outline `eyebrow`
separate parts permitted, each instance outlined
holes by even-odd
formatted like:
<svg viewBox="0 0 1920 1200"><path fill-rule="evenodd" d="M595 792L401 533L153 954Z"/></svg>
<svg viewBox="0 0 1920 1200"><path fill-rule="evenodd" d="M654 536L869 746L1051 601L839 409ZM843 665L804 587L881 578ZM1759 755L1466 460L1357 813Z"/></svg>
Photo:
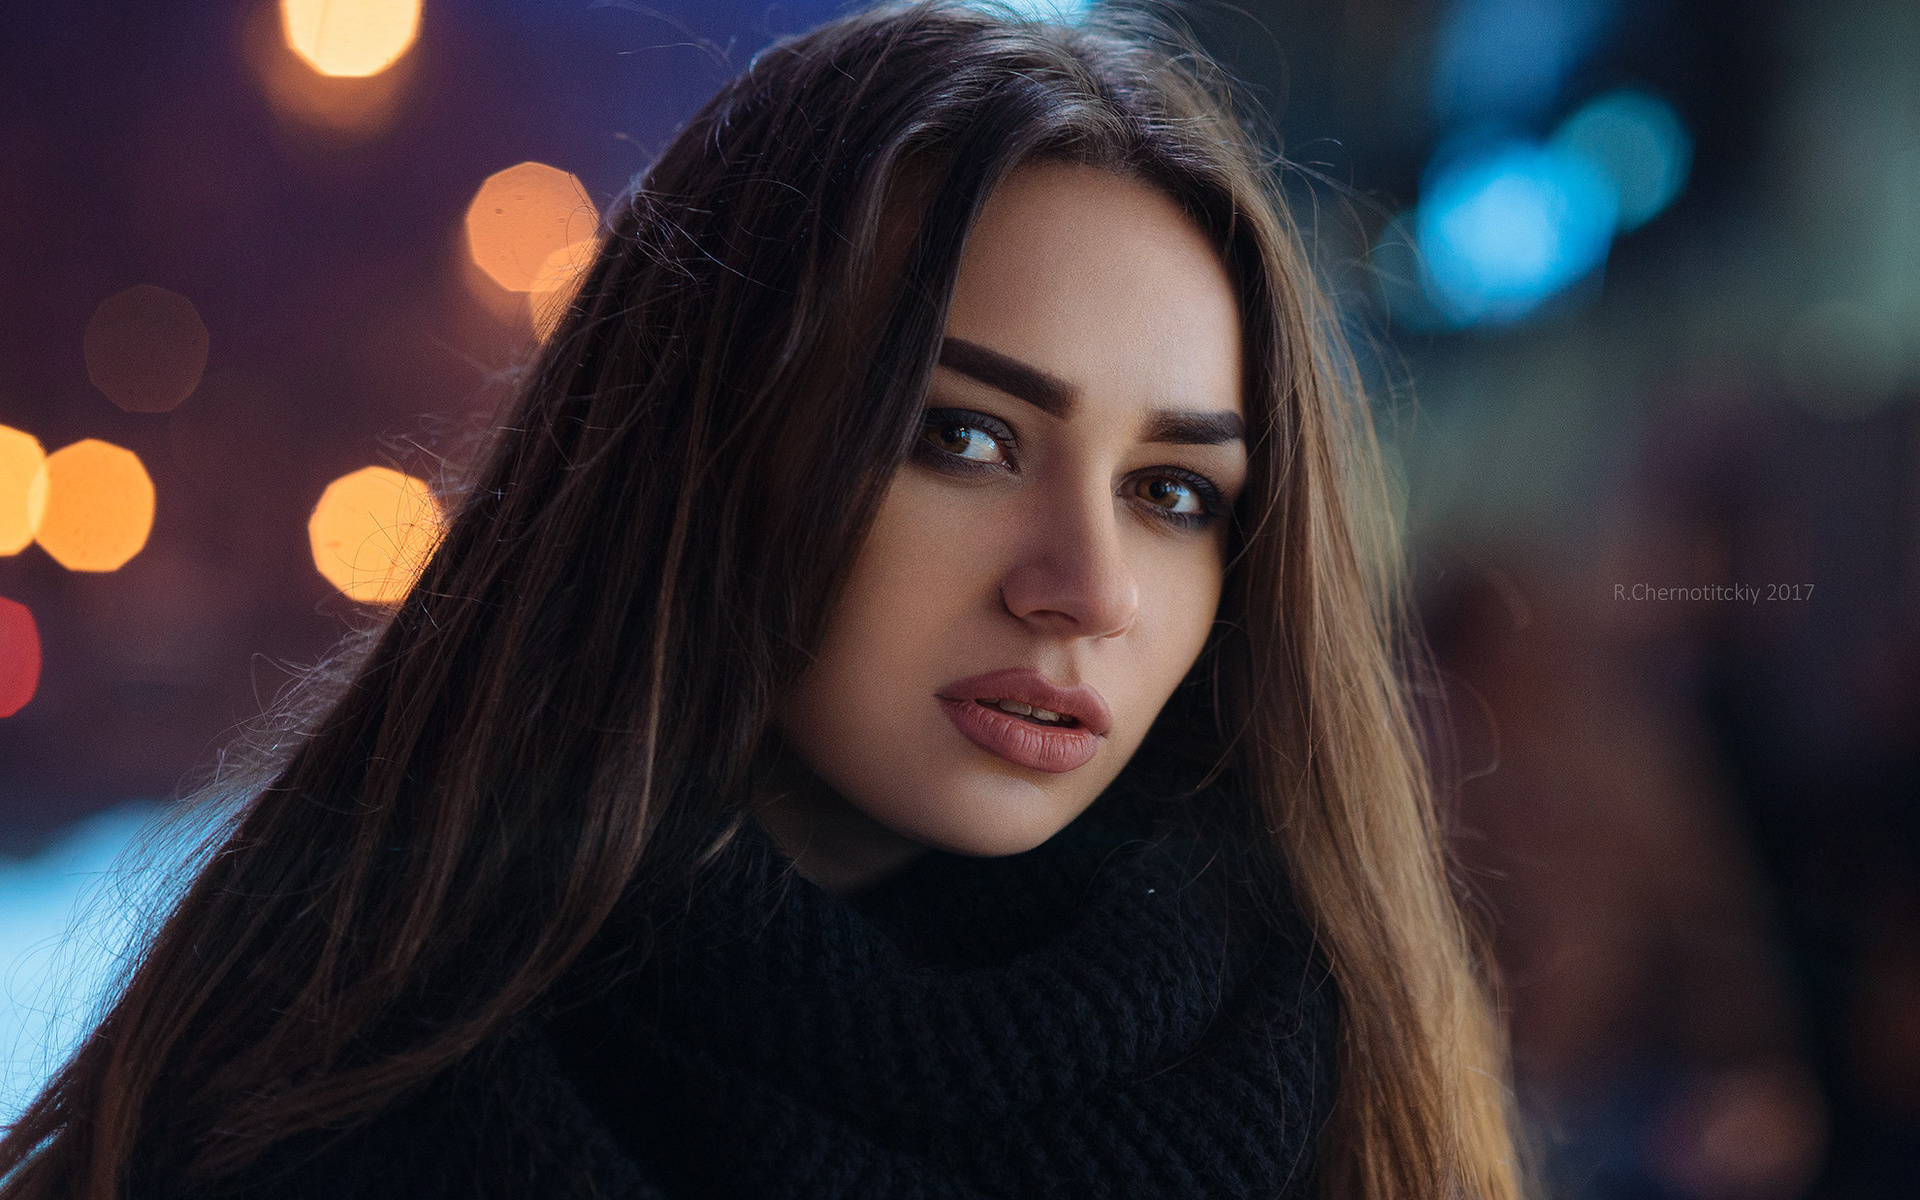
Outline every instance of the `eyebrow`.
<svg viewBox="0 0 1920 1200"><path fill-rule="evenodd" d="M1027 363L973 342L949 336L944 339L938 357L939 364L1027 403L1056 418L1069 418L1076 407L1076 390L1065 381ZM1245 425L1240 414L1224 411L1187 411L1155 410L1149 414L1145 438L1148 442L1193 445L1215 445L1245 439Z"/></svg>

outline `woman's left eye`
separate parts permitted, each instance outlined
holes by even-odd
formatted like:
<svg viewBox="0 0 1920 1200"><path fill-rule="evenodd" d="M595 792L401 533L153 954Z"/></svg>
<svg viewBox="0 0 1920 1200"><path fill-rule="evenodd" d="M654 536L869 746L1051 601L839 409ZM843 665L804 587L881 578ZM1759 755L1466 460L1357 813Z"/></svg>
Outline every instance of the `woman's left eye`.
<svg viewBox="0 0 1920 1200"><path fill-rule="evenodd" d="M1137 493L1150 504L1176 515L1199 515L1209 512L1208 506L1193 486L1178 478L1166 476L1153 476L1142 480Z"/></svg>
<svg viewBox="0 0 1920 1200"><path fill-rule="evenodd" d="M1154 509L1159 518L1181 528L1197 530L1213 525L1228 513L1230 507L1220 489L1206 476L1171 468L1160 468L1155 473L1142 476L1134 486L1135 495Z"/></svg>

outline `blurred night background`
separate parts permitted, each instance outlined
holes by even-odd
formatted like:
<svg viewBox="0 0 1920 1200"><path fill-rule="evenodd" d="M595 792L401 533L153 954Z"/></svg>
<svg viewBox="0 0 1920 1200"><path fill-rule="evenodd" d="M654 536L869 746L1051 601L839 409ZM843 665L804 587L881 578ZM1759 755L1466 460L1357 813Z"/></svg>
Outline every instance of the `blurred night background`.
<svg viewBox="0 0 1920 1200"><path fill-rule="evenodd" d="M1180 8L1294 161L1292 199L1360 345L1412 546L1415 592L1444 680L1426 699L1451 721L1455 750L1440 766L1467 879L1498 934L1524 1108L1555 1197L1780 1199L1920 1196L1920 74L1920 2L1889 0L1245 0ZM839 0L150 0L13 6L0 55L0 724L0 1120L69 1044L124 941L108 868L149 815L206 780L245 722L407 577L435 519L435 492L477 444L607 207L713 89L766 44L844 10Z"/></svg>

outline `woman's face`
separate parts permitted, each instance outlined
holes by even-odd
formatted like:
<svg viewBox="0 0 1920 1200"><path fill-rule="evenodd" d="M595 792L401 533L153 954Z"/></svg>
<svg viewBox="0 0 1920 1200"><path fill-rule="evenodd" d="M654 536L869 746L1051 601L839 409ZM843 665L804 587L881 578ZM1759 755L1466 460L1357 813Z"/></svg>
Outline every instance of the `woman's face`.
<svg viewBox="0 0 1920 1200"><path fill-rule="evenodd" d="M1045 163L1022 168L990 196L967 248L916 451L890 484L812 665L780 707L777 724L789 750L836 793L813 787L760 810L761 820L809 878L837 891L861 887L929 846L971 855L1005 855L1038 846L1087 808L1119 774L1205 645L1222 593L1229 513L1246 479L1240 324L1230 279L1207 239L1167 196L1147 185L1086 166Z"/></svg>

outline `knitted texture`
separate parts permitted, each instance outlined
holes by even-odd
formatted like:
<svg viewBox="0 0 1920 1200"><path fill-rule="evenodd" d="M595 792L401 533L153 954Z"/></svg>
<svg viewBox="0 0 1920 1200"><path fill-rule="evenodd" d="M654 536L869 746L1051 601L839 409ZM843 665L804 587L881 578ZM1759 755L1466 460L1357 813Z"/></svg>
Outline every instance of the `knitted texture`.
<svg viewBox="0 0 1920 1200"><path fill-rule="evenodd" d="M1013 1197L1279 1198L1308 1195L1314 1144L1331 1102L1337 999L1297 920L1277 930L1251 919L1243 852L1169 829L1114 793L1034 851L988 860L930 851L893 878L855 898L838 898L805 881L757 826L748 825L681 910L642 913L661 935L620 984L540 1024L524 1022L408 1098L349 1130L301 1135L222 1185L185 1187L136 1172L127 1193L136 1200L690 1200L695 1197L807 1197L816 1200Z"/></svg>
<svg viewBox="0 0 1920 1200"><path fill-rule="evenodd" d="M549 1034L589 1104L669 1196L895 1198L930 1197L1276 1197L1306 1195L1314 1141L1332 1100L1335 1009L1332 985L1298 926L1276 931L1255 922L1236 853L1151 824L1138 807L1109 797L1034 851L984 860L931 850L879 886L849 899L833 896L802 878L757 825L750 824L662 931L657 953L615 990L552 1023Z"/></svg>

